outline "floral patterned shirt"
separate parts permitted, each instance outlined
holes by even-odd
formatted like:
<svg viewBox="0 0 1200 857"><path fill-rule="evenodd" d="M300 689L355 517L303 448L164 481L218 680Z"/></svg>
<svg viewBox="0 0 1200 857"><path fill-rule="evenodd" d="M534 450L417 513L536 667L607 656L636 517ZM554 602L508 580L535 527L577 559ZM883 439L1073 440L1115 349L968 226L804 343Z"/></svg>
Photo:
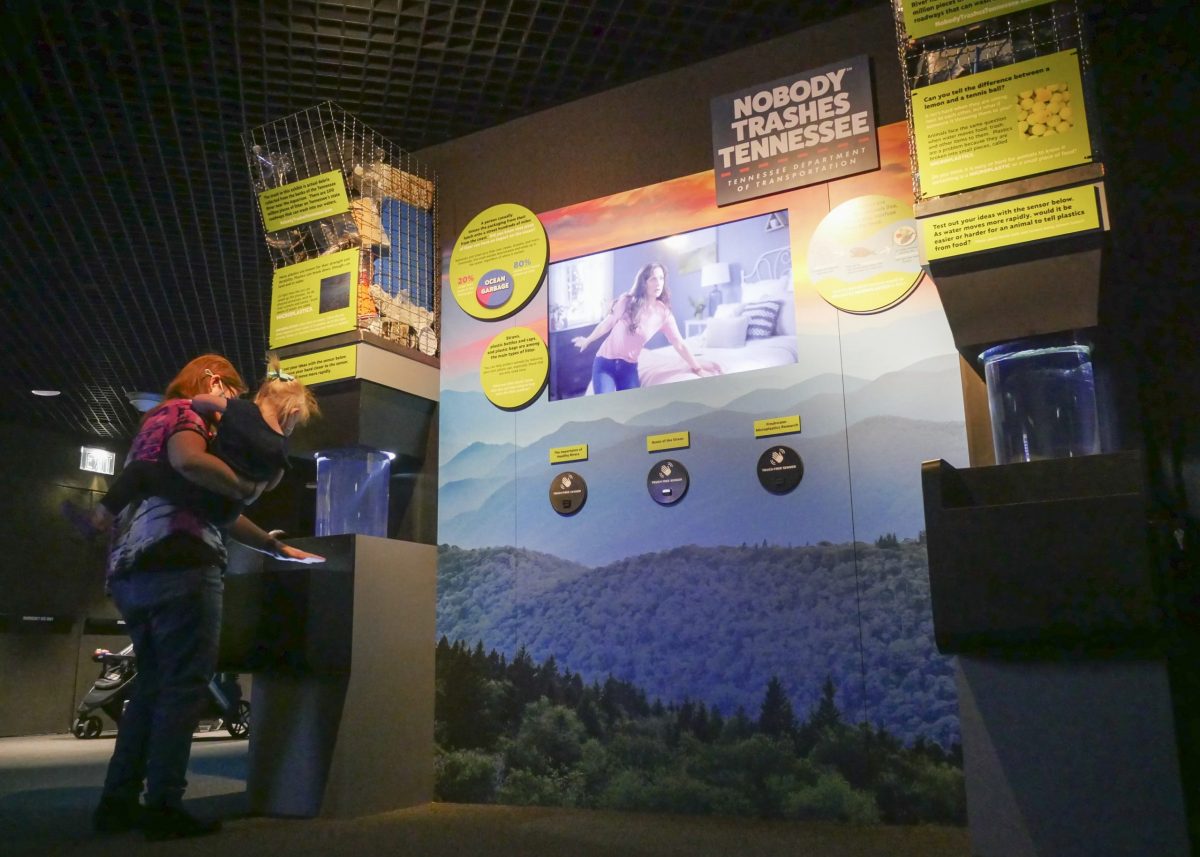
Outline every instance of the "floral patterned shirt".
<svg viewBox="0 0 1200 857"><path fill-rule="evenodd" d="M185 568L201 565L225 566L227 558L222 529L210 520L199 510L187 507L158 496L151 496L128 505L115 520L107 567L107 580L126 576L134 571ZM148 414L133 442L126 461L167 461L169 439L181 431L195 431L211 443L213 434L199 414L192 410L188 399L175 399L163 403Z"/></svg>

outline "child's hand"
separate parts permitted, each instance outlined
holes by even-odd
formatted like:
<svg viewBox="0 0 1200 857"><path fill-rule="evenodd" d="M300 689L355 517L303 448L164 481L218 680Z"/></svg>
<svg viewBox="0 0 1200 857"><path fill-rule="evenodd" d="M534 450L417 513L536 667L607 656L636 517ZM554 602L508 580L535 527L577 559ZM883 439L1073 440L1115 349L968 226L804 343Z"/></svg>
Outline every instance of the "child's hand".
<svg viewBox="0 0 1200 857"><path fill-rule="evenodd" d="M92 511L90 519L90 523L93 528L98 534L107 532L111 527L113 520L113 516L105 506L97 504Z"/></svg>

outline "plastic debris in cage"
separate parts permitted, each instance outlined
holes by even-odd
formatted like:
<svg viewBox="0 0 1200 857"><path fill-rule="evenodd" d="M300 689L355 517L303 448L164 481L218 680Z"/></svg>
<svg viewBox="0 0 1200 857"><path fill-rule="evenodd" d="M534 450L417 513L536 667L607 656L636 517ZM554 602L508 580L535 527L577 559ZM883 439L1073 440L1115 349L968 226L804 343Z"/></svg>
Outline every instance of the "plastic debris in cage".
<svg viewBox="0 0 1200 857"><path fill-rule="evenodd" d="M272 266L275 270L352 249L359 250L358 274L355 279L357 326L383 338L436 356L440 329L440 262L438 254L436 177L410 154L391 143L332 102L327 102L250 130L242 134L252 186L260 202L260 214ZM264 199L276 201L284 216L272 218Z"/></svg>

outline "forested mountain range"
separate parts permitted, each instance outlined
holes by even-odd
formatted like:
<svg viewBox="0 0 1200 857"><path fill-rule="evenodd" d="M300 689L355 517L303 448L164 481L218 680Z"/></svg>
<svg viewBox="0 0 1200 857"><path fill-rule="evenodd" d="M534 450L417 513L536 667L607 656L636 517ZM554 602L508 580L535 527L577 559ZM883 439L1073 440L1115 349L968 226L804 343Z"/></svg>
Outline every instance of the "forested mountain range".
<svg viewBox="0 0 1200 857"><path fill-rule="evenodd" d="M511 657L523 646L537 660L553 659L590 682L612 676L635 684L651 697L668 703L691 699L728 714L758 705L764 685L775 675L798 712L813 708L822 680L830 676L838 689L838 705L853 722L868 721L909 743L920 738L949 746L958 740L957 702L950 661L935 652L929 608L926 549L919 539L901 540L890 534L873 544L687 546L634 556L592 568L547 554L510 547L463 549L442 545L439 558L438 633L453 641L479 642Z"/></svg>

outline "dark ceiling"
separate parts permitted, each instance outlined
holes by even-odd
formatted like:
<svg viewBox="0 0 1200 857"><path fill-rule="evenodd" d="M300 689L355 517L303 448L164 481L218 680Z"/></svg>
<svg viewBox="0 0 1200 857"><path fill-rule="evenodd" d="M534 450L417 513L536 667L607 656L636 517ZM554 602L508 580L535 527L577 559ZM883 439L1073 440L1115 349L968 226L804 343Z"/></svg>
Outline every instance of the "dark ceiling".
<svg viewBox="0 0 1200 857"><path fill-rule="evenodd" d="M265 346L271 266L263 243L239 136L242 131L331 99L404 150L414 151L574 99L776 37L886 0L832 2L692 0L508 0L504 2L455 2L451 0L258 0L167 2L144 0L9 0L0 15L3 73L3 152L0 328L4 348L0 419L100 437L128 437L139 416L126 400L126 390L160 390L186 359L208 350L226 354L249 377L259 376ZM57 398L34 397L31 389L61 389Z"/></svg>

